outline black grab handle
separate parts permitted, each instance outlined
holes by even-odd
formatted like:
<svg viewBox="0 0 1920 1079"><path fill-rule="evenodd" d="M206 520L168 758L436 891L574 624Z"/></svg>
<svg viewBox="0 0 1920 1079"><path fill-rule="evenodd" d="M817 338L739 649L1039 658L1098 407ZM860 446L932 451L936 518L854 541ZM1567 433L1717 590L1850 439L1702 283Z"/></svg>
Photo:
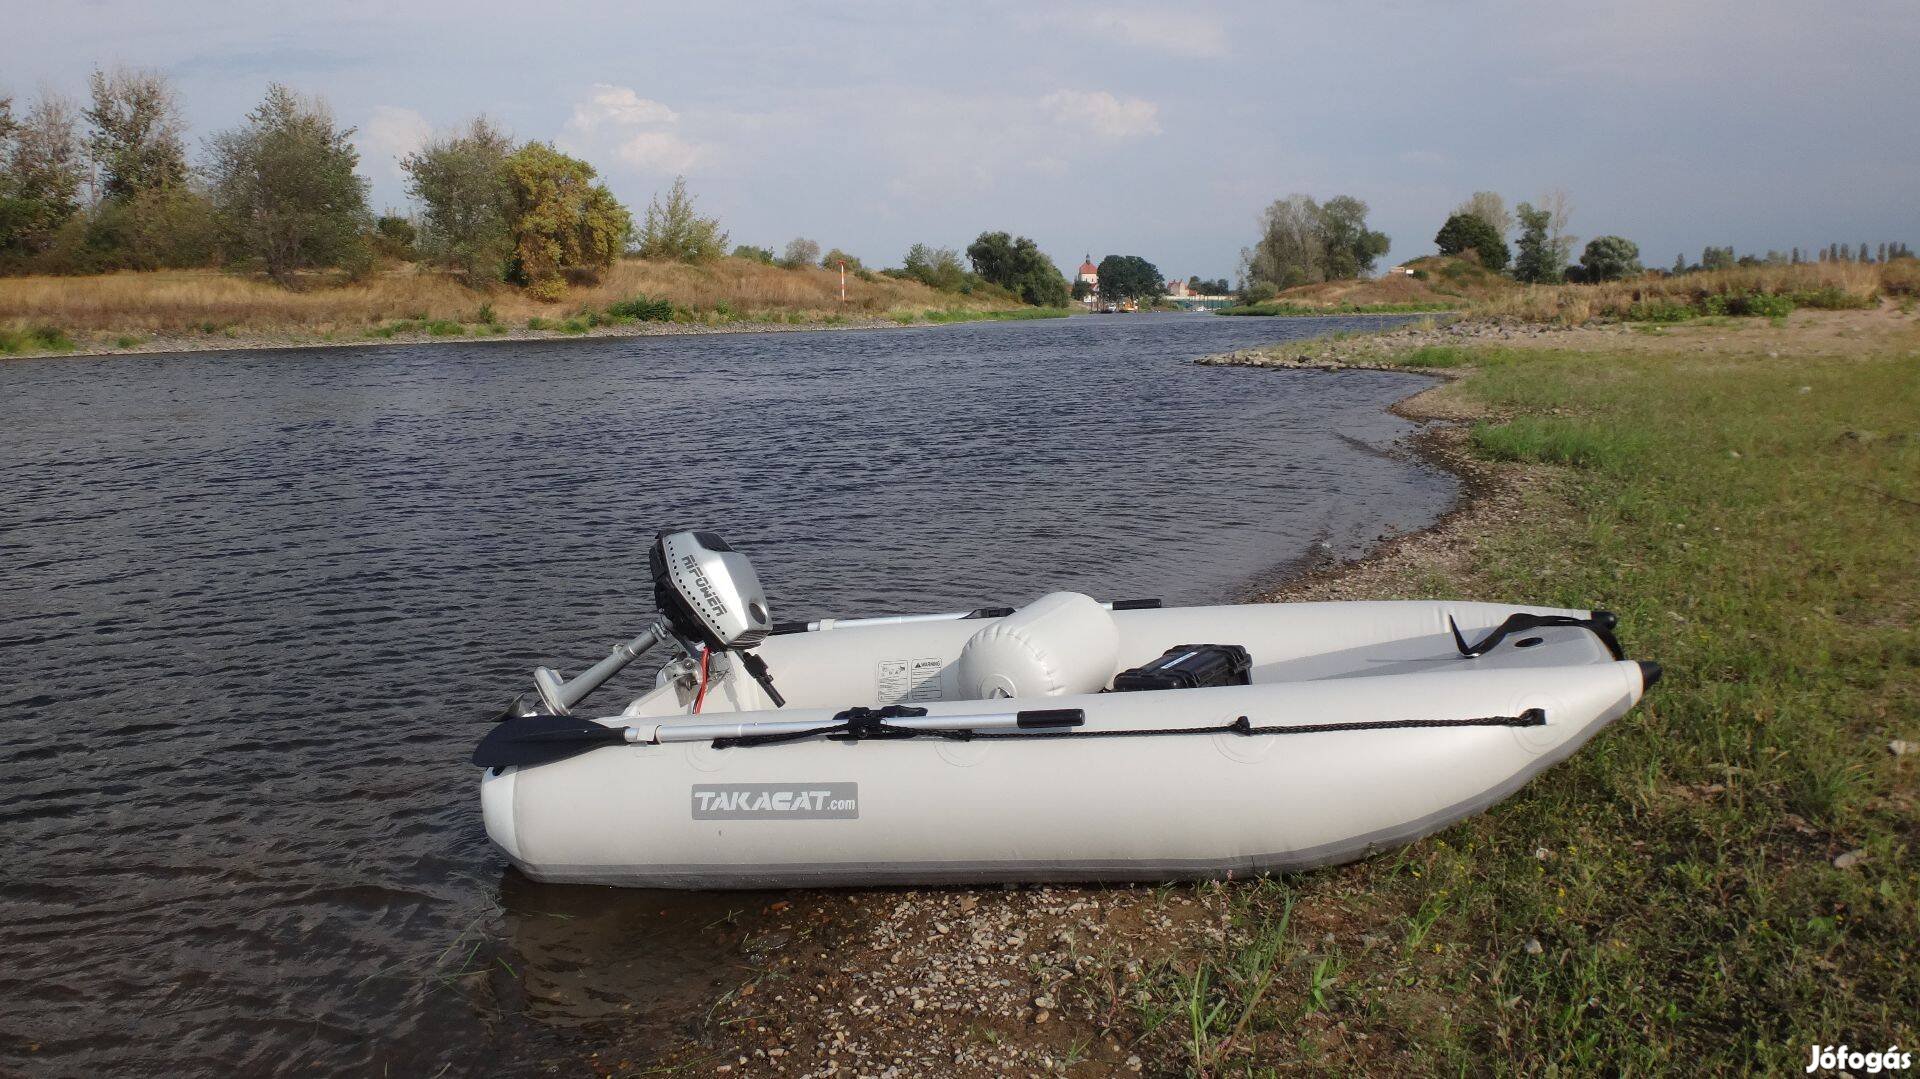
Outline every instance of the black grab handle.
<svg viewBox="0 0 1920 1079"><path fill-rule="evenodd" d="M1046 709L1044 710L1024 710L1017 713L1017 727L1021 729L1039 729L1077 727L1083 725L1085 721L1084 711L1080 709Z"/></svg>

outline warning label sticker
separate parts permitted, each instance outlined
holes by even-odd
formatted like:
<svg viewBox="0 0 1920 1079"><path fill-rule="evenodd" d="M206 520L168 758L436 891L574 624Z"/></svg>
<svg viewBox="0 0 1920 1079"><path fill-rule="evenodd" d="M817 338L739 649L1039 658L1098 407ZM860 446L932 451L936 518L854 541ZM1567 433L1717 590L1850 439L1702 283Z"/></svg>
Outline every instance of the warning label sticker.
<svg viewBox="0 0 1920 1079"><path fill-rule="evenodd" d="M935 701L943 699L940 675L942 664L938 658L916 659L912 665L909 698L911 702Z"/></svg>
<svg viewBox="0 0 1920 1079"><path fill-rule="evenodd" d="M937 656L913 659L889 659L878 661L876 668L876 699L882 704L914 703L943 700L943 693L940 677L944 664Z"/></svg>

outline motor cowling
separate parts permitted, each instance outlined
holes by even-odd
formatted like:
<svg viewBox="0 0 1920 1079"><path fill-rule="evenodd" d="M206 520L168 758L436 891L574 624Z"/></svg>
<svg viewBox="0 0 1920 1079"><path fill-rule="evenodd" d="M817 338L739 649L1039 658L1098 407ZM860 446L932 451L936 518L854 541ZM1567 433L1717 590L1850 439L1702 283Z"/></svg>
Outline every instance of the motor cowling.
<svg viewBox="0 0 1920 1079"><path fill-rule="evenodd" d="M713 532L684 530L658 533L648 556L653 579L655 604L678 635L716 650L746 650L760 643L773 628L765 593L749 560Z"/></svg>

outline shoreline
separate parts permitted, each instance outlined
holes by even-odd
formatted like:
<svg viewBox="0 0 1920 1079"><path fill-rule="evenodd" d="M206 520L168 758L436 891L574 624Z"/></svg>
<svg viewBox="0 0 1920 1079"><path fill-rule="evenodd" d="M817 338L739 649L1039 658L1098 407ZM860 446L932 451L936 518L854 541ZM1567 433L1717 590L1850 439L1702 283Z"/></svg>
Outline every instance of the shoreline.
<svg viewBox="0 0 1920 1079"><path fill-rule="evenodd" d="M1920 432L1913 425L1920 319L1888 305L1767 320L1532 332L1458 352L1392 357L1388 341L1425 349L1435 328L1249 351L1246 366L1382 366L1446 379L1394 403L1393 412L1430 425L1410 440L1422 458L1461 477L1461 499L1432 525L1254 594L1255 601L1451 596L1601 606L1620 611L1630 650L1675 672L1648 709L1501 806L1417 842L1336 868L1227 882L793 892L747 916L766 949L747 948L741 979L672 1047L614 1038L596 1053L709 1072L792 1075L1198 1074L1525 1070L1548 1062L1580 1071L1663 1072L1682 1060L1714 1072L1804 1068L1804 1045L1837 1028L1864 1042L1909 1044L1920 983L1906 957L1916 907L1911 822L1920 802L1911 641L1902 635L1917 594L1910 512L1920 478Z"/></svg>
<svg viewBox="0 0 1920 1079"><path fill-rule="evenodd" d="M1180 883L1061 884L817 891L771 903L758 937L807 942L814 956L751 954L754 976L712 1004L700 1037L657 1056L657 1066L755 1074L997 1075L1010 1071L1062 1071L1083 1064L1102 1074L1159 1073L1165 1066L1112 1033L1121 988L1105 1009L1106 1030L1071 1015L1081 976L1099 970L1124 982L1138 980L1171 956L1218 951L1232 939L1236 890L1259 885L1250 880ZM1318 360L1229 363L1230 353L1197 358L1197 365L1329 370L1389 370L1430 375L1436 382L1387 405L1385 410L1423 426L1406 441L1415 457L1458 478L1460 494L1442 515L1423 528L1380 540L1363 552L1249 591L1241 603L1353 599L1392 575L1455 563L1468 539L1516 511L1525 485L1524 468L1481 461L1467 449L1467 425L1489 414L1442 397L1464 371ZM1415 326L1366 332L1369 338L1428 331ZM1290 352L1328 340L1311 339L1268 347ZM799 993L761 990L784 983Z"/></svg>
<svg viewBox="0 0 1920 1079"><path fill-rule="evenodd" d="M501 332L448 334L412 333L335 339L294 335L283 338L270 333L250 333L231 336L156 336L129 347L80 343L68 350L25 351L0 355L0 361L157 355L179 355L241 351L281 351L456 344L514 343L594 339L927 328L981 322L1015 321L1072 316L1036 316L988 311L930 321L872 317L848 318L838 321L778 322L741 320L716 324L655 321L592 327L580 332L502 328Z"/></svg>

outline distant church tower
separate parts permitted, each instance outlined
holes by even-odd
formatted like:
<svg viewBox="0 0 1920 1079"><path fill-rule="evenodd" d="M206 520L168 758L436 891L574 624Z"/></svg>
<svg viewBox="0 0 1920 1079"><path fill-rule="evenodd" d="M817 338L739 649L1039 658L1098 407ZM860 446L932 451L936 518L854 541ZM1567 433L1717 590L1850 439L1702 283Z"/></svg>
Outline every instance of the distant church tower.
<svg viewBox="0 0 1920 1079"><path fill-rule="evenodd" d="M1097 267L1092 261L1089 252L1078 270L1078 280L1087 284L1092 294L1097 295L1098 289L1098 272Z"/></svg>

